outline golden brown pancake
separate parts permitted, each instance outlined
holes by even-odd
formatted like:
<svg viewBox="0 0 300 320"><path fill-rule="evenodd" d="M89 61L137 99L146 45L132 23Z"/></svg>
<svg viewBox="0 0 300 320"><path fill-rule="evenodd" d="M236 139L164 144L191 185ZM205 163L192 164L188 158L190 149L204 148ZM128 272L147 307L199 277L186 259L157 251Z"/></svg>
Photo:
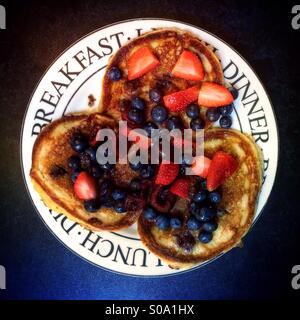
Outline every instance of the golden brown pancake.
<svg viewBox="0 0 300 320"><path fill-rule="evenodd" d="M239 166L236 172L221 185L222 200L218 207L226 213L218 220L218 229L214 231L212 241L206 244L200 243L197 238L199 231L195 231L189 232L185 224L178 230L169 229L165 231L158 229L153 222L147 220L141 215L138 221L138 231L142 241L152 252L160 257L173 268L185 268L208 260L238 245L243 237L250 228L255 212L257 198L260 190L262 179L262 158L261 151L251 137L235 130L214 128L210 129L205 132L205 155L211 158L215 152L221 150L226 152L233 156L238 162ZM179 211L184 222L189 217L188 210L188 201L180 199L176 204L177 216ZM189 241L191 235L194 236L195 244L190 252L186 252L178 243L185 231L186 236L183 240ZM172 215L174 208L169 212Z"/></svg>
<svg viewBox="0 0 300 320"><path fill-rule="evenodd" d="M73 184L70 177L70 169L68 169L67 161L70 156L76 154L71 147L69 142L72 135L75 131L79 131L88 137L95 134L95 130L102 128L114 128L114 121L97 113L89 115L69 115L53 122L44 128L35 143L32 155L32 166L30 174L33 185L40 195L45 205L54 210L65 215L72 220L76 221L85 227L91 230L114 230L124 228L129 226L135 222L141 211L141 207L135 208L133 203L131 204L132 210L122 214L117 213L112 209L102 207L97 212L93 213L88 212L84 209L83 202L76 197L73 188ZM120 165L117 165L111 178L117 185L124 186L128 185L133 175L133 171ZM67 173L59 175L59 171L64 171Z"/></svg>
<svg viewBox="0 0 300 320"><path fill-rule="evenodd" d="M191 81L175 77L171 75L171 71L176 63L180 55L184 49L192 51L198 55L202 62L205 72L205 77L203 81L210 81L223 84L223 74L221 64L218 58L215 54L206 44L191 33L177 29L161 29L146 33L123 46L114 54L110 60L105 73L102 85L102 98L99 105L99 111L114 118L118 121L125 118L120 109L120 104L124 101L130 100L134 96L138 96L144 99L147 105L146 112L146 120L151 121L151 110L157 103L151 101L149 97L149 90L156 88L160 91L163 96L177 91L186 89L200 83L196 81ZM156 68L142 76L131 81L127 80L127 62L130 56L134 51L143 46L148 46L159 60L160 64ZM112 82L107 75L111 67L118 67L122 73L122 79L118 81ZM190 120L185 114L185 112L180 112L180 116L186 127L189 127ZM206 108L201 108L201 116L205 121ZM206 121L207 126L211 124ZM168 113L171 115L176 113Z"/></svg>

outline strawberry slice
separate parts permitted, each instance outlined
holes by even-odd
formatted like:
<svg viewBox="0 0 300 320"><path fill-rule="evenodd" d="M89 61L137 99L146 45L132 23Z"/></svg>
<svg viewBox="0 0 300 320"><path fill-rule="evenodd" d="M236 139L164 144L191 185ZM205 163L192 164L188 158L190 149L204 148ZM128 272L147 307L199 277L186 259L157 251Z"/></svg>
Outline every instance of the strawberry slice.
<svg viewBox="0 0 300 320"><path fill-rule="evenodd" d="M190 182L189 180L185 178L182 178L177 180L171 185L170 192L182 198L187 199L189 198L189 194Z"/></svg>
<svg viewBox="0 0 300 320"><path fill-rule="evenodd" d="M211 161L210 159L204 156L197 156L196 158L195 156L191 169L195 175L197 175L203 178L206 178L208 174Z"/></svg>
<svg viewBox="0 0 300 320"><path fill-rule="evenodd" d="M128 80L132 80L137 78L152 70L154 68L159 64L159 61L154 55L148 47L141 47L135 51L129 58L128 63Z"/></svg>
<svg viewBox="0 0 300 320"><path fill-rule="evenodd" d="M177 164L171 163L163 160L159 167L155 182L157 184L163 185L167 185L173 182L177 176L179 172L179 165Z"/></svg>
<svg viewBox="0 0 300 320"><path fill-rule="evenodd" d="M138 145L140 149L147 149L150 147L151 143L151 139L141 134L140 134L133 129L122 127L119 133L122 135L126 137L130 137L130 141L137 144Z"/></svg>
<svg viewBox="0 0 300 320"><path fill-rule="evenodd" d="M197 100L199 94L199 90L200 90L198 86L193 86L193 87L180 91L164 96L163 99L165 106L171 111L176 111L174 112L182 111L184 110L186 106L193 102Z"/></svg>
<svg viewBox="0 0 300 320"><path fill-rule="evenodd" d="M222 151L219 151L214 154L208 171L207 180L207 187L208 191L210 191L214 190L219 186L237 170L238 166L238 162L230 155Z"/></svg>
<svg viewBox="0 0 300 320"><path fill-rule="evenodd" d="M174 67L172 71L172 73L174 76L188 80L200 81L204 79L204 71L202 63L198 56L190 51L186 50L184 50L180 56Z"/></svg>
<svg viewBox="0 0 300 320"><path fill-rule="evenodd" d="M88 200L95 199L97 195L96 186L95 180L86 172L81 172L78 176L75 182L74 187L74 191L77 197L81 200Z"/></svg>
<svg viewBox="0 0 300 320"><path fill-rule="evenodd" d="M234 100L232 95L230 91L225 87L216 83L210 82L204 82L201 87L200 90L198 98L198 103L200 106L209 107L214 107L225 106L231 104Z"/></svg>

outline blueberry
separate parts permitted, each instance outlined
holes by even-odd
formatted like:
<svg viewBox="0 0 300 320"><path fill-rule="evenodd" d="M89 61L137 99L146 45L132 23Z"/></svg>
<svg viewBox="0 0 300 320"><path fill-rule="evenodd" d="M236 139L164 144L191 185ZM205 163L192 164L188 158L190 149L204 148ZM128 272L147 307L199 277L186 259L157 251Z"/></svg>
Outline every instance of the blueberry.
<svg viewBox="0 0 300 320"><path fill-rule="evenodd" d="M106 164L101 164L100 167L102 170L107 171L111 171L113 169L114 165L109 163L104 163Z"/></svg>
<svg viewBox="0 0 300 320"><path fill-rule="evenodd" d="M161 99L161 92L160 94L159 90L155 89L151 89L149 92L149 96L152 101L158 103Z"/></svg>
<svg viewBox="0 0 300 320"><path fill-rule="evenodd" d="M126 198L126 192L123 190L119 189L115 189L112 193L111 195L114 200L121 200Z"/></svg>
<svg viewBox="0 0 300 320"><path fill-rule="evenodd" d="M143 122L143 114L141 110L136 109L133 109L129 110L128 114L128 118L135 123L140 124Z"/></svg>
<svg viewBox="0 0 300 320"><path fill-rule="evenodd" d="M176 218L171 218L170 220L170 224L171 228L176 229L180 228L182 224L180 219Z"/></svg>
<svg viewBox="0 0 300 320"><path fill-rule="evenodd" d="M154 176L155 170L155 166L148 164L147 165L143 165L140 171L140 176L144 179L152 178Z"/></svg>
<svg viewBox="0 0 300 320"><path fill-rule="evenodd" d="M140 162L135 163L131 163L130 161L129 165L132 170L137 171L141 169L142 165Z"/></svg>
<svg viewBox="0 0 300 320"><path fill-rule="evenodd" d="M187 106L186 110L186 114L189 118L194 119L198 118L200 114L199 106L195 104L191 104Z"/></svg>
<svg viewBox="0 0 300 320"><path fill-rule="evenodd" d="M211 232L215 231L218 227L218 224L217 223L213 221L208 221L210 222L205 222L203 225L203 230L204 230L211 233Z"/></svg>
<svg viewBox="0 0 300 320"><path fill-rule="evenodd" d="M198 204L194 202L191 202L190 206L189 207L189 211L191 214L195 214L200 210Z"/></svg>
<svg viewBox="0 0 300 320"><path fill-rule="evenodd" d="M205 244L210 242L211 241L213 237L212 233L206 232L207 231L202 231L199 235L198 239L199 239L200 242L205 243Z"/></svg>
<svg viewBox="0 0 300 320"><path fill-rule="evenodd" d="M88 146L88 142L86 138L81 134L75 134L72 138L70 143L73 150L79 153L83 152Z"/></svg>
<svg viewBox="0 0 300 320"><path fill-rule="evenodd" d="M222 116L219 122L220 123L220 127L223 128L230 128L232 124L232 118L229 116Z"/></svg>
<svg viewBox="0 0 300 320"><path fill-rule="evenodd" d="M155 210L151 207L146 207L143 211L143 215L146 220L155 220L157 216L157 214Z"/></svg>
<svg viewBox="0 0 300 320"><path fill-rule="evenodd" d="M122 75L120 69L116 67L112 67L108 72L108 76L111 81L117 81L121 79L122 77Z"/></svg>
<svg viewBox="0 0 300 320"><path fill-rule="evenodd" d="M91 160L94 161L96 161L96 151L92 148L90 147L86 149L85 152L85 153L89 155Z"/></svg>
<svg viewBox="0 0 300 320"><path fill-rule="evenodd" d="M132 107L136 109L143 110L145 109L145 103L143 99L139 97L134 97L131 102Z"/></svg>
<svg viewBox="0 0 300 320"><path fill-rule="evenodd" d="M79 170L80 168L80 161L79 157L75 156L71 156L68 160L68 166L74 170Z"/></svg>
<svg viewBox="0 0 300 320"><path fill-rule="evenodd" d="M104 196L106 197L102 197L101 200L101 205L104 207L109 208L113 208L114 206L114 200L109 196Z"/></svg>
<svg viewBox="0 0 300 320"><path fill-rule="evenodd" d="M202 190L198 192L193 195L193 201L197 203L203 202L206 199L207 195L205 191L203 190Z"/></svg>
<svg viewBox="0 0 300 320"><path fill-rule="evenodd" d="M114 205L114 210L118 213L122 213L126 212L125 203L123 200L117 200Z"/></svg>
<svg viewBox="0 0 300 320"><path fill-rule="evenodd" d="M158 122L162 122L166 120L168 115L167 109L164 107L160 105L156 105L158 106L153 107L151 111L151 114L153 121Z"/></svg>
<svg viewBox="0 0 300 320"><path fill-rule="evenodd" d="M220 107L218 108L221 115L230 115L232 113L233 109L233 104L229 104L231 105Z"/></svg>
<svg viewBox="0 0 300 320"><path fill-rule="evenodd" d="M147 122L146 127L145 125L143 129L147 132L148 137L151 137L151 134L153 134L153 130L158 129L157 125L151 122Z"/></svg>
<svg viewBox="0 0 300 320"><path fill-rule="evenodd" d="M109 190L110 185L108 181L103 181L100 186L100 195L101 197L107 195Z"/></svg>
<svg viewBox="0 0 300 320"><path fill-rule="evenodd" d="M238 90L234 87L229 87L231 88L228 88L232 95L234 99L235 100L236 100L239 94Z"/></svg>
<svg viewBox="0 0 300 320"><path fill-rule="evenodd" d="M170 117L167 121L167 126L169 130L178 129L182 128L182 123L180 119L177 117L174 116Z"/></svg>
<svg viewBox="0 0 300 320"><path fill-rule="evenodd" d="M187 226L189 230L196 230L200 229L201 225L201 222L194 217L190 217L187 222Z"/></svg>
<svg viewBox="0 0 300 320"><path fill-rule="evenodd" d="M101 205L100 206L100 201L97 199L91 199L93 200L88 200L84 201L84 207L86 211L91 212L95 212L99 209Z"/></svg>
<svg viewBox="0 0 300 320"><path fill-rule="evenodd" d="M156 219L156 225L159 229L164 230L168 229L170 225L170 221L169 218L163 215L159 215Z"/></svg>
<svg viewBox="0 0 300 320"><path fill-rule="evenodd" d="M71 175L71 179L74 184L80 172L76 170L72 172Z"/></svg>
<svg viewBox="0 0 300 320"><path fill-rule="evenodd" d="M216 122L220 117L220 113L218 109L219 108L208 108L206 112L206 117L208 121L212 122Z"/></svg>
<svg viewBox="0 0 300 320"><path fill-rule="evenodd" d="M90 173L92 177L96 178L100 178L102 174L102 171L99 165L97 164L93 165L90 168Z"/></svg>
<svg viewBox="0 0 300 320"><path fill-rule="evenodd" d="M202 207L200 211L195 214L196 217L199 221L204 222L212 220L215 216L215 210L211 208L206 207Z"/></svg>
<svg viewBox="0 0 300 320"><path fill-rule="evenodd" d="M209 195L209 198L212 203L216 203L216 204L220 202L221 200L221 196L219 192L215 191L213 193L212 191Z"/></svg>
<svg viewBox="0 0 300 320"><path fill-rule="evenodd" d="M197 118L196 119L192 119L190 123L190 125L191 129L195 131L198 130L203 129L205 125L203 121L201 120L203 119Z"/></svg>
<svg viewBox="0 0 300 320"><path fill-rule="evenodd" d="M129 188L133 191L140 191L141 189L141 184L140 180L136 179L132 179L130 183Z"/></svg>

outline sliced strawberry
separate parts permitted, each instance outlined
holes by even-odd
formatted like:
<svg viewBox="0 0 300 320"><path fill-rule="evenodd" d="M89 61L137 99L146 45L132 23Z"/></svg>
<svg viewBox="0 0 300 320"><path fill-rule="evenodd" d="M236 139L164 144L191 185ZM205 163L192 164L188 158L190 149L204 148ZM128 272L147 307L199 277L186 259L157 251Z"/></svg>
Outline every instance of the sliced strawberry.
<svg viewBox="0 0 300 320"><path fill-rule="evenodd" d="M219 186L237 170L238 166L238 162L230 155L229 154L222 151L217 151L214 155L211 162L208 173L207 178L207 187L208 191L210 191L214 190Z"/></svg>
<svg viewBox="0 0 300 320"><path fill-rule="evenodd" d="M163 160L159 167L155 182L157 184L163 185L167 185L173 182L177 176L179 172L179 165L177 164L172 163L164 161Z"/></svg>
<svg viewBox="0 0 300 320"><path fill-rule="evenodd" d="M198 56L190 51L186 50L184 50L180 56L174 67L172 71L172 73L174 76L188 80L200 81L204 79L204 71L202 63Z"/></svg>
<svg viewBox="0 0 300 320"><path fill-rule="evenodd" d="M189 147L193 147L194 145L193 141L188 140L178 136L179 137L175 136L174 137L173 135L172 140L174 147L178 148L186 146Z"/></svg>
<svg viewBox="0 0 300 320"><path fill-rule="evenodd" d="M134 129L126 128L127 127L122 127L119 133L124 136L129 137L130 137L130 141L131 141L134 143L138 144L139 148L142 149L147 149L149 148L151 143L151 139L143 135L136 132L135 131Z"/></svg>
<svg viewBox="0 0 300 320"><path fill-rule="evenodd" d="M231 104L233 101L233 97L229 90L225 87L216 83L210 82L204 82L201 87L200 90L198 98L198 103L200 106L209 107L214 107L225 106Z"/></svg>
<svg viewBox="0 0 300 320"><path fill-rule="evenodd" d="M81 200L88 200L95 199L97 195L96 186L95 180L86 172L81 172L78 176L75 182L74 187L74 191L77 197Z"/></svg>
<svg viewBox="0 0 300 320"><path fill-rule="evenodd" d="M159 61L154 55L148 47L141 47L135 51L129 58L128 63L128 80L132 80L137 78L152 70L154 68L159 64Z"/></svg>
<svg viewBox="0 0 300 320"><path fill-rule="evenodd" d="M182 198L187 199L189 198L189 192L190 184L190 180L185 178L182 178L177 180L171 185L170 192Z"/></svg>
<svg viewBox="0 0 300 320"><path fill-rule="evenodd" d="M199 176L203 178L206 178L208 174L209 169L211 162L212 161L208 158L204 156L199 156L195 158L191 168L194 174Z"/></svg>
<svg viewBox="0 0 300 320"><path fill-rule="evenodd" d="M197 100L199 94L199 90L200 90L198 86L193 86L193 87L180 91L164 96L163 98L165 106L171 111L176 111L174 112L182 111L184 110L186 106L193 102Z"/></svg>

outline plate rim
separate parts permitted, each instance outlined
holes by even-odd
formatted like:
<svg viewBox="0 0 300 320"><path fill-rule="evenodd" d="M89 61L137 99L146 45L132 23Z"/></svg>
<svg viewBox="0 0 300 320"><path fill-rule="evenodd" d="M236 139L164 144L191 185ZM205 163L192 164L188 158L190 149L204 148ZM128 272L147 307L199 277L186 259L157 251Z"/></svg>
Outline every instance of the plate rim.
<svg viewBox="0 0 300 320"><path fill-rule="evenodd" d="M264 91L270 104L272 111L275 123L277 143L277 157L276 168L274 176L274 180L272 185L271 190L266 202L262 208L255 221L252 223L250 228L247 233L251 231L264 211L269 199L274 191L273 190L278 178L278 169L280 161L280 141L277 118L271 98L262 81L256 72L244 57L233 47L229 43L213 33L203 28L187 22L174 19L151 17L144 17L140 18L134 18L122 20L119 20L96 29L84 35L71 44L57 56L52 61L43 73L34 87L28 100L22 121L20 138L19 142L20 154L20 162L23 181L30 200L41 221L51 233L59 243L63 244L65 248L73 253L81 259L96 267L115 274L136 278L151 278L172 277L181 275L201 268L209 264L222 256L228 252L224 252L209 260L199 265L174 273L158 275L145 275L131 274L106 268L95 263L82 256L71 248L59 238L45 221L40 213L33 200L26 180L23 163L22 143L23 139L24 127L26 118L30 104L35 93L42 80L49 70L58 59L76 44L93 34L97 32L115 25L135 21L143 21L154 20L180 23L195 28L208 34L214 37L226 45L237 54L256 76Z"/></svg>

